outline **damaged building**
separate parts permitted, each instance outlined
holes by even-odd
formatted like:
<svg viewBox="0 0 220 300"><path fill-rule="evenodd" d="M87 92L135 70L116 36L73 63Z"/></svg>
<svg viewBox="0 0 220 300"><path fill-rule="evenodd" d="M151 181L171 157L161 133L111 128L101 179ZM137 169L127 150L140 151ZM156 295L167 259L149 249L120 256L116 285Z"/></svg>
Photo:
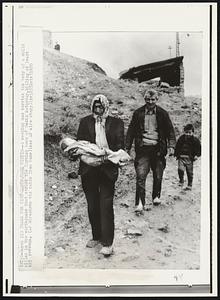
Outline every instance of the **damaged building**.
<svg viewBox="0 0 220 300"><path fill-rule="evenodd" d="M136 67L134 67L120 73L120 79L124 79L133 80L140 82L147 81L156 78L160 78L160 82L164 82L168 83L171 87L178 87L178 91L184 95L184 73L183 60L183 56L179 56L174 58L143 65Z"/></svg>

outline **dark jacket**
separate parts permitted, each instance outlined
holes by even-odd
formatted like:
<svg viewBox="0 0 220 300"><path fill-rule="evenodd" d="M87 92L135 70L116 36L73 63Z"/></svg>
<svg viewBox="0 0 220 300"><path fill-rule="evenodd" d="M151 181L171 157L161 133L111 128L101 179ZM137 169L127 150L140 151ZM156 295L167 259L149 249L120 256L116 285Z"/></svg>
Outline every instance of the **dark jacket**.
<svg viewBox="0 0 220 300"><path fill-rule="evenodd" d="M178 159L181 154L184 155L189 155L189 156L193 161L195 156L201 156L201 145L199 139L193 136L191 136L188 138L187 139L184 133L183 135L181 135L176 144L174 155Z"/></svg>
<svg viewBox="0 0 220 300"><path fill-rule="evenodd" d="M120 149L124 149L124 124L122 120L114 117L108 116L106 120L105 126L106 136L109 147L112 151L116 151ZM85 140L95 144L95 120L93 115L89 115L81 119L78 130L77 135L77 140ZM100 168L100 170L106 174L111 180L116 181L118 176L118 166L108 161L100 166L94 168ZM90 170L94 167L88 165L81 161L80 160L79 175L83 176Z"/></svg>
<svg viewBox="0 0 220 300"><path fill-rule="evenodd" d="M162 156L166 156L167 152L167 147L175 147L175 142L176 142L174 130L173 126L168 114L164 109L159 106L156 106L156 117L158 129L159 142L158 143L158 155ZM128 128L126 139L126 150L130 150L132 146L133 140L135 140L135 150L137 154L143 145L143 140L144 126L145 114L146 104L138 109L133 113L132 119Z"/></svg>

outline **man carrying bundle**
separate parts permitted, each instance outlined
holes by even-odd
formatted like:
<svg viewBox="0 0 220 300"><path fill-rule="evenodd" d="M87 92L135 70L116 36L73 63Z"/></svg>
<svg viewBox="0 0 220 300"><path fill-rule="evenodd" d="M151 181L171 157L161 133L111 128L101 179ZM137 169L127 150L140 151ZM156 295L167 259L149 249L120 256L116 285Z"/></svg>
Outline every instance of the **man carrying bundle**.
<svg viewBox="0 0 220 300"><path fill-rule="evenodd" d="M113 253L114 225L114 219L113 202L115 187L115 183L118 177L118 166L110 161L104 155L104 159L103 163L97 166L92 166L86 163L82 159L80 162L79 173L81 176L83 190L87 199L89 220L92 228L92 239L87 243L87 247L94 247L100 243L102 244L101 254L108 256ZM101 149L109 149L113 151L117 151L124 148L124 125L121 119L109 116L109 103L107 99L104 95L96 95L92 101L91 106L91 114L81 119L77 134L77 141L87 141L95 144Z"/></svg>

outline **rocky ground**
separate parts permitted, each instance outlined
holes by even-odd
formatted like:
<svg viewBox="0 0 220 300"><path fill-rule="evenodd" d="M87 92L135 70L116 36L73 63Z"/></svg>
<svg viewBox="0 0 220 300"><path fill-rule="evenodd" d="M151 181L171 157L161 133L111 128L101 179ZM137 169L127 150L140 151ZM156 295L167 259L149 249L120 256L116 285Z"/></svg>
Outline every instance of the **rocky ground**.
<svg viewBox="0 0 220 300"><path fill-rule="evenodd" d="M90 101L95 94L104 93L110 101L111 114L123 119L126 130L133 111L143 104L143 92L148 88L154 86L160 93L160 105L168 110L174 125L177 137L181 134L184 123L189 122L194 123L196 136L201 137L201 99L194 97L183 98L173 88L159 89L156 82L139 83L111 79L97 66L84 60L72 57L54 50L44 49L44 68L45 160L45 268L105 268L184 269L199 269L200 223L200 160L195 162L195 176L193 190L189 192L178 186L177 171L177 161L171 157L167 158L167 165L164 175L162 194L163 202L161 206L155 207L138 217L134 213L135 173L132 161L121 169L119 178L116 185L116 192L114 201L115 219L115 230L114 255L106 259L99 253L100 245L93 249L86 248L85 244L91 237L91 231L88 219L86 202L79 177L75 178L68 178L68 173L74 171L77 175L78 162L70 162L59 149L59 141L64 136L74 137L79 123L79 118L89 113ZM147 182L147 199L151 199L152 174L149 174Z"/></svg>

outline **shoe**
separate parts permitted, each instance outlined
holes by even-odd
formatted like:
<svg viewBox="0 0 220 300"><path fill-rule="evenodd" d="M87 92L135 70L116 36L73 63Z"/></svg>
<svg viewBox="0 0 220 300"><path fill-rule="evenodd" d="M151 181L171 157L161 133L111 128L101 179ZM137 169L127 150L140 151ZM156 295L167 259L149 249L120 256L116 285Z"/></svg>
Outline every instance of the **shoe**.
<svg viewBox="0 0 220 300"><path fill-rule="evenodd" d="M144 208L145 211L149 211L152 210L152 203L149 203L145 205Z"/></svg>
<svg viewBox="0 0 220 300"><path fill-rule="evenodd" d="M111 246L103 246L99 253L104 255L105 256L109 256L113 254L113 247Z"/></svg>
<svg viewBox="0 0 220 300"><path fill-rule="evenodd" d="M90 240L89 240L86 245L86 247L91 248L92 248L96 247L99 243L99 241L97 240L92 240L94 239Z"/></svg>
<svg viewBox="0 0 220 300"><path fill-rule="evenodd" d="M188 190L192 190L192 186L188 186L184 189L187 191Z"/></svg>
<svg viewBox="0 0 220 300"><path fill-rule="evenodd" d="M161 200L157 197L153 199L153 205L156 205L154 206L159 205L161 204Z"/></svg>
<svg viewBox="0 0 220 300"><path fill-rule="evenodd" d="M141 202L137 205L139 206L136 206L135 211L135 212L139 213L143 211L143 206Z"/></svg>
<svg viewBox="0 0 220 300"><path fill-rule="evenodd" d="M179 181L179 184L177 184L181 187L183 187L184 183L184 182Z"/></svg>

